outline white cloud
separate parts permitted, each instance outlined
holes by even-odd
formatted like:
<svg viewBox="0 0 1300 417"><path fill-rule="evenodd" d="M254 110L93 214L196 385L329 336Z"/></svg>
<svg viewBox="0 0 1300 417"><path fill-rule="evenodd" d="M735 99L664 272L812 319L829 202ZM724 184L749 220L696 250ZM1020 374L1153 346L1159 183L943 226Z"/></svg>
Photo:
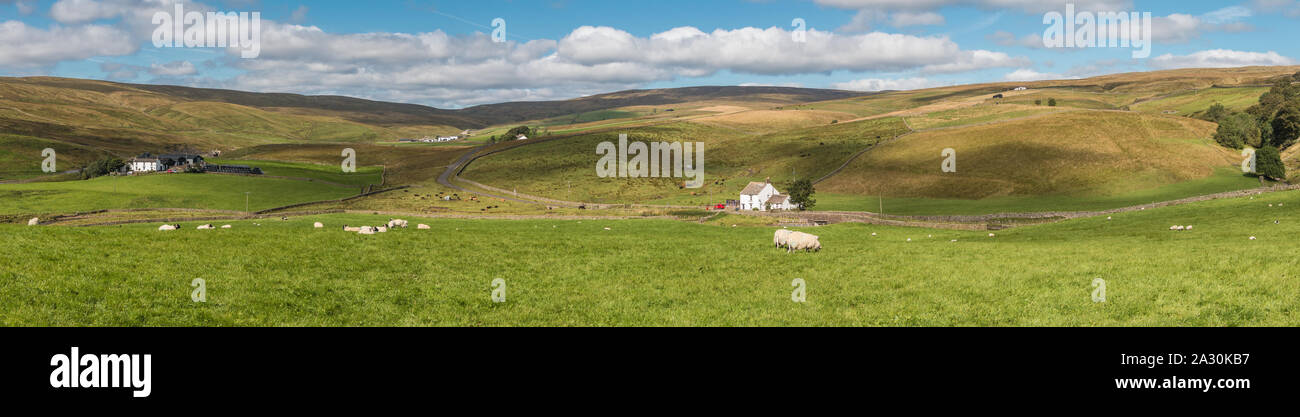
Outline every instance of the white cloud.
<svg viewBox="0 0 1300 417"><path fill-rule="evenodd" d="M1060 74L1050 73L1041 73L1032 69L1022 68L1007 74L1002 78L1007 81L1030 81L1051 80L1070 79L1077 78Z"/></svg>
<svg viewBox="0 0 1300 417"><path fill-rule="evenodd" d="M1148 61L1149 66L1160 69L1191 68L1220 68L1250 66L1262 66L1293 65L1296 61L1272 51L1262 53L1219 49L1196 52L1188 55L1175 56L1170 53L1153 58Z"/></svg>
<svg viewBox="0 0 1300 417"><path fill-rule="evenodd" d="M158 76L182 76L193 75L197 73L195 66L190 61L175 61L163 64L151 64L149 73Z"/></svg>
<svg viewBox="0 0 1300 417"><path fill-rule="evenodd" d="M54 26L48 29L32 27L18 21L7 21L0 24L0 67L28 68L49 66L61 61L80 60L98 56L115 56L131 54L137 51L137 45L129 41L126 33L114 27L99 25L89 25L72 27Z"/></svg>
<svg viewBox="0 0 1300 417"><path fill-rule="evenodd" d="M52 5L50 11L51 17L61 23L83 23L91 21L118 17L127 11L128 5L122 3L104 2L93 0L59 0Z"/></svg>
<svg viewBox="0 0 1300 417"><path fill-rule="evenodd" d="M1132 6L1131 1L1125 0L814 0L816 4L844 9L901 10L935 10L950 6L967 6L985 9L997 9L1012 8L1028 13L1041 13L1054 10L1063 11L1066 3L1075 3L1076 10L1103 11L1113 11L1126 10Z"/></svg>
<svg viewBox="0 0 1300 417"><path fill-rule="evenodd" d="M920 25L943 25L947 22L942 15L932 12L901 12L895 13L890 16L891 25L895 27L902 27Z"/></svg>
<svg viewBox="0 0 1300 417"><path fill-rule="evenodd" d="M941 83L921 77L914 78L888 79L868 78L870 79L859 79L846 82L836 83L831 84L832 88L844 90L860 91L871 92L893 90L912 90L933 87L942 85Z"/></svg>

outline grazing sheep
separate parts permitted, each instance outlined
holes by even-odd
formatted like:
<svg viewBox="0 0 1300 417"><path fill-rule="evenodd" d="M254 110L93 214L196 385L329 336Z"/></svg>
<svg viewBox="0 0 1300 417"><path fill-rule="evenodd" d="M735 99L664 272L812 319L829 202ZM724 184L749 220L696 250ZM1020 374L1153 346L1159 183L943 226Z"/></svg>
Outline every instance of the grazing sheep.
<svg viewBox="0 0 1300 417"><path fill-rule="evenodd" d="M363 231L361 227L351 227L346 225L343 227L343 231L348 232L352 232L354 233Z"/></svg>
<svg viewBox="0 0 1300 417"><path fill-rule="evenodd" d="M1186 230L1188 230L1189 231L1193 229L1193 226L1189 225L1187 227L1186 225Z"/></svg>
<svg viewBox="0 0 1300 417"><path fill-rule="evenodd" d="M29 226L34 226L39 225L39 218L31 218L27 224Z"/></svg>
<svg viewBox="0 0 1300 417"><path fill-rule="evenodd" d="M397 227L406 228L408 224L407 220L396 219L391 219L387 224L387 228L399 228Z"/></svg>
<svg viewBox="0 0 1300 417"><path fill-rule="evenodd" d="M774 246L778 248L784 247L788 244L788 240L790 236L793 232L787 229L780 229L775 232L774 237Z"/></svg>
<svg viewBox="0 0 1300 417"><path fill-rule="evenodd" d="M1248 239L1251 240L1256 240L1258 239L1254 236L1252 236Z"/></svg>
<svg viewBox="0 0 1300 417"><path fill-rule="evenodd" d="M418 224L417 227L417 229L422 230L427 230L431 229L431 227L425 224Z"/></svg>
<svg viewBox="0 0 1300 417"><path fill-rule="evenodd" d="M376 233L376 229L374 227L368 226L364 226L362 227L361 227L358 233L364 235L373 235Z"/></svg>
<svg viewBox="0 0 1300 417"><path fill-rule="evenodd" d="M988 237L990 237L991 238L997 236L993 233L989 233Z"/></svg>
<svg viewBox="0 0 1300 417"><path fill-rule="evenodd" d="M230 225L225 225L221 226L221 229L230 229L233 227Z"/></svg>
<svg viewBox="0 0 1300 417"><path fill-rule="evenodd" d="M161 231L174 231L179 229L179 225L169 225L165 224L165 225L160 226L158 230Z"/></svg>
<svg viewBox="0 0 1300 417"><path fill-rule="evenodd" d="M379 233L385 233L387 232L389 228L385 226L378 226L380 227L375 227L375 230Z"/></svg>
<svg viewBox="0 0 1300 417"><path fill-rule="evenodd" d="M789 238L787 248L787 253L793 252L798 250L809 251L818 251L822 248L818 236L800 232L793 232Z"/></svg>
<svg viewBox="0 0 1300 417"><path fill-rule="evenodd" d="M315 222L314 224L314 228L320 229L325 227L324 226L323 223L319 222Z"/></svg>
<svg viewBox="0 0 1300 417"><path fill-rule="evenodd" d="M212 230L216 228L213 225L209 224L204 224L206 225L201 225L196 228L198 230Z"/></svg>

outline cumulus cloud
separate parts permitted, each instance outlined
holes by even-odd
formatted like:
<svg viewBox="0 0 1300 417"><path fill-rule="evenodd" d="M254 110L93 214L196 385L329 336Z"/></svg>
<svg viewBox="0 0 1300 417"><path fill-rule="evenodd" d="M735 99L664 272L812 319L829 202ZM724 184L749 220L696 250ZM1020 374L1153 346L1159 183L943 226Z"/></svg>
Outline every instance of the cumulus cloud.
<svg viewBox="0 0 1300 417"><path fill-rule="evenodd" d="M1293 65L1296 61L1272 51L1262 53L1219 49L1196 52L1188 55L1178 55L1166 54L1150 59L1147 64L1153 68L1164 69L1187 68L1222 68L1246 66L1268 66Z"/></svg>
<svg viewBox="0 0 1300 417"><path fill-rule="evenodd" d="M896 90L912 90L940 86L941 83L921 77L913 78L891 79L867 78L869 79L858 79L846 82L834 83L830 86L835 89L870 92Z"/></svg>
<svg viewBox="0 0 1300 417"><path fill-rule="evenodd" d="M1074 3L1077 10L1108 11L1126 10L1132 7L1132 2L1127 0L814 0L816 4L838 8L863 10L863 9L896 11L903 10L915 11L920 10L935 10L950 6L966 6L990 9L1013 8L1028 13L1042 13L1055 10L1060 11L1064 9L1066 3Z"/></svg>
<svg viewBox="0 0 1300 417"><path fill-rule="evenodd" d="M1049 80L1072 79L1077 77L1068 76L1060 74L1050 73L1043 73L1027 68L1021 68L1007 74L1002 78L1007 81L1032 81Z"/></svg>
<svg viewBox="0 0 1300 417"><path fill-rule="evenodd" d="M610 26L582 26L558 40L495 43L485 34L454 36L439 31L417 34L385 33L333 34L316 27L263 21L263 48L259 60L231 60L230 64L247 71L233 81L238 87L256 89L287 89L297 92L341 94L390 94L390 89L408 94L424 91L439 102L457 106L484 103L501 94L527 94L523 99L573 88L575 96L580 91L606 91L679 78L708 76L723 71L737 73L774 76L847 71L863 72L917 70L932 74L1026 65L1027 60L998 52L962 49L948 37L925 37L887 33L843 34L808 29L800 42L791 31L780 28L717 29L709 33L693 27L680 27L647 36L637 36ZM472 94L447 94L451 90L477 90L484 96L474 99Z"/></svg>
<svg viewBox="0 0 1300 417"><path fill-rule="evenodd" d="M0 67L29 68L50 66L61 61L80 60L98 56L115 56L131 54L137 51L137 45L126 40L128 35L121 30L110 26L98 25L90 25L67 27L55 25L47 29L33 27L18 21L7 21L0 24Z"/></svg>
<svg viewBox="0 0 1300 417"><path fill-rule="evenodd" d="M890 16L891 25L895 27L902 27L918 25L943 25L947 22L942 15L932 12L901 12L895 13Z"/></svg>
<svg viewBox="0 0 1300 417"><path fill-rule="evenodd" d="M148 73L158 76L184 76L197 74L197 69L190 61L175 61L163 64L152 64Z"/></svg>

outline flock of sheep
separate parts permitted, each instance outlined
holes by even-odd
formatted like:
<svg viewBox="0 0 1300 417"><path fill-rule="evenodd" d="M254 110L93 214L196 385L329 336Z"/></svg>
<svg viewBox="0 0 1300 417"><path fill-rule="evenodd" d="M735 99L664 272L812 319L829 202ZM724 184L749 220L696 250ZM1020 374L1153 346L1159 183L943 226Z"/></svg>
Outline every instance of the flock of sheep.
<svg viewBox="0 0 1300 417"><path fill-rule="evenodd" d="M774 239L774 246L778 248L784 248L790 253L799 250L817 252L822 248L818 236L806 233L784 229L780 229L775 232Z"/></svg>
<svg viewBox="0 0 1300 417"><path fill-rule="evenodd" d="M377 233L387 233L390 229L403 228L407 228L409 224L408 220L396 219L391 219L385 226L364 226L354 227L346 225L343 226L343 231L348 232L356 233L364 235L373 235ZM416 229L423 230L429 230L430 226L423 224L418 224ZM323 228L324 224L318 222L314 224L314 228Z"/></svg>
<svg viewBox="0 0 1300 417"><path fill-rule="evenodd" d="M384 233L391 229L400 228L406 228L410 225L408 221L400 219L392 219L384 226L369 226L353 227L345 225L342 229L346 232L353 232L365 235L372 235L378 233ZM160 231L175 231L181 229L181 225L177 224L164 224L157 229ZM206 224L195 227L198 230L213 230L218 228L211 224ZM423 230L428 230L432 228L425 224L418 224L416 229ZM313 227L317 229L322 229L326 226L320 222L315 222ZM232 225L227 224L219 227L221 229L231 229ZM32 222L39 222L36 218ZM255 224L257 227L261 224Z"/></svg>

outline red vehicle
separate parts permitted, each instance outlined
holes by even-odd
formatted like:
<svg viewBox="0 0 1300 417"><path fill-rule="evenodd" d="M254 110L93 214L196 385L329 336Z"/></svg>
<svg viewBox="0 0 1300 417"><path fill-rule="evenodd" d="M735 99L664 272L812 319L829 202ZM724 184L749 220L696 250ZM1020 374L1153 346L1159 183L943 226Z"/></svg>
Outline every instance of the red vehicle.
<svg viewBox="0 0 1300 417"><path fill-rule="evenodd" d="M725 204L718 204L714 206L715 211L716 210L723 210L726 208Z"/></svg>

